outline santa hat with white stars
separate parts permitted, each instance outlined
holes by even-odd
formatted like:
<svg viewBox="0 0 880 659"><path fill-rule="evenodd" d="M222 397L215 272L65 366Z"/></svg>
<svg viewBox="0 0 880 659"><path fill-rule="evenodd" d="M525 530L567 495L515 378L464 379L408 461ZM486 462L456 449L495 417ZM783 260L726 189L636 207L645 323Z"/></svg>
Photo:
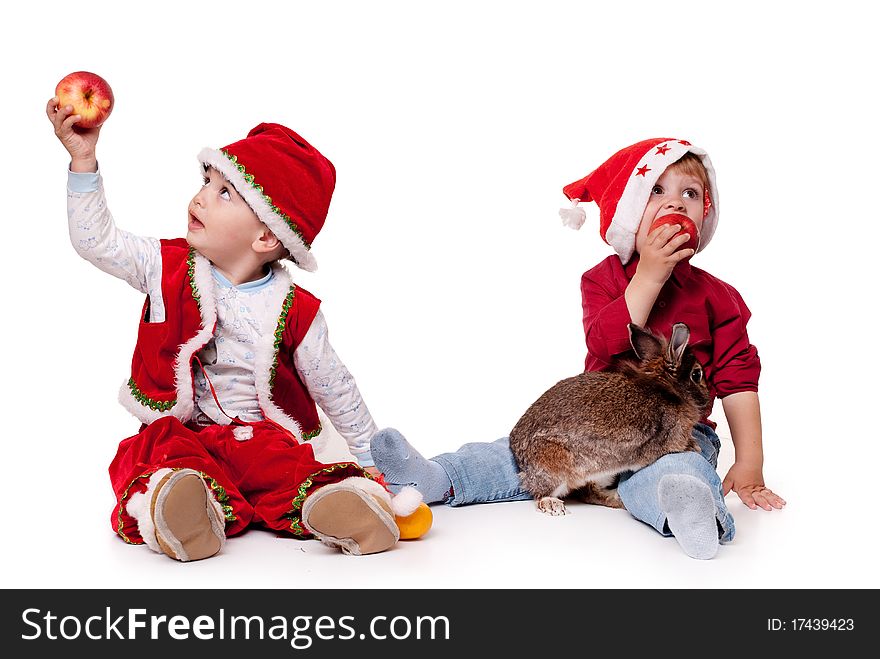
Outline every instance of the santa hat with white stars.
<svg viewBox="0 0 880 659"><path fill-rule="evenodd" d="M583 224L587 214L577 205L581 202L595 201L600 208L600 236L614 248L624 264L629 261L635 251L635 238L651 193L658 179L667 168L690 152L699 157L708 175L709 186L705 198L705 214L700 235L699 252L708 244L716 228L718 219L718 194L714 169L706 152L687 141L670 138L655 138L642 141L620 150L587 176L564 187L563 192L572 203L571 207L560 209L560 215L567 226L578 230Z"/></svg>

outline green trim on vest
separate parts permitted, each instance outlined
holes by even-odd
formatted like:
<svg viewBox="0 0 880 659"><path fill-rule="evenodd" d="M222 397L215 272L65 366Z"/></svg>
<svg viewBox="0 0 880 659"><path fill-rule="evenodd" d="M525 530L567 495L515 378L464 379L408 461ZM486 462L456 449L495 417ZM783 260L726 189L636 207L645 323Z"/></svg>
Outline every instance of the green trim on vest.
<svg viewBox="0 0 880 659"><path fill-rule="evenodd" d="M294 300L296 288L295 284L290 286L289 291L282 305L281 311L274 334L275 339L273 346L274 355L272 364L269 375L269 388L273 390L277 370L279 349L282 343L283 332L285 331L287 317Z"/></svg>
<svg viewBox="0 0 880 659"><path fill-rule="evenodd" d="M138 387L132 376L127 383L132 395L139 403L156 411L164 412L169 410L176 404L177 400L165 401L158 401L151 398L144 394Z"/></svg>
<svg viewBox="0 0 880 659"><path fill-rule="evenodd" d="M195 281L195 257L196 251L191 245L188 250L187 263L187 273L193 298L196 302L199 309L201 312L201 305L199 293Z"/></svg>
<svg viewBox="0 0 880 659"><path fill-rule="evenodd" d="M316 429L310 432L303 432L302 437L303 441L309 441L314 438L318 436L322 431L322 427L320 423L319 423Z"/></svg>

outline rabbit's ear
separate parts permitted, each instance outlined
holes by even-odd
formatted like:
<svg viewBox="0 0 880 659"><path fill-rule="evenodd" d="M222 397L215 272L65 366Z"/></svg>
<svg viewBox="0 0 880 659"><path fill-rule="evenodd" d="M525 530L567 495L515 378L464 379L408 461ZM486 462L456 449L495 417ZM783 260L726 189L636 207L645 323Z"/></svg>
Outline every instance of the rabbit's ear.
<svg viewBox="0 0 880 659"><path fill-rule="evenodd" d="M662 354L662 344L654 335L637 325L630 323L628 327L630 335L630 341L636 354L640 360L647 361L656 358Z"/></svg>
<svg viewBox="0 0 880 659"><path fill-rule="evenodd" d="M689 329L684 323L676 323L672 329L672 335L668 347L668 357L670 362L676 366L680 364L685 350L688 344L690 334Z"/></svg>

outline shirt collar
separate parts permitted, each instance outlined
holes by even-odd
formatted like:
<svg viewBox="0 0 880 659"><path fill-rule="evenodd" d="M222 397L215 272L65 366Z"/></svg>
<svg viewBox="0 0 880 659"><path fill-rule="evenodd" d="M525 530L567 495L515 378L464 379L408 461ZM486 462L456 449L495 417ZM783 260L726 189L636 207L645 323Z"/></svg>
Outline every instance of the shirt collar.
<svg viewBox="0 0 880 659"><path fill-rule="evenodd" d="M248 291L253 292L266 286L274 276L271 267L267 274L259 279L252 281L243 283L235 287L217 268L212 267L212 271L214 278L222 288L235 288L241 291Z"/></svg>

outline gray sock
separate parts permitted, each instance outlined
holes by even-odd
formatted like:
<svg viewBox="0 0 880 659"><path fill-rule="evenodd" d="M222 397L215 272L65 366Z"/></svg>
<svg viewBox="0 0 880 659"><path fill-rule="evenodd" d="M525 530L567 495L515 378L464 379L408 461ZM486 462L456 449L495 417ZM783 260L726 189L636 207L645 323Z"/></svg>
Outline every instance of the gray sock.
<svg viewBox="0 0 880 659"><path fill-rule="evenodd" d="M698 559L711 559L717 552L719 541L715 505L712 493L708 485L693 476L681 474L669 474L662 477L658 486L659 505L666 515L668 527L682 548L688 556Z"/></svg>
<svg viewBox="0 0 880 659"><path fill-rule="evenodd" d="M383 474L390 489L396 493L404 486L412 486L422 493L425 504L445 501L451 495L452 484L445 470L440 464L425 458L414 449L399 432L391 428L386 428L374 434L371 440L371 453L376 466Z"/></svg>

